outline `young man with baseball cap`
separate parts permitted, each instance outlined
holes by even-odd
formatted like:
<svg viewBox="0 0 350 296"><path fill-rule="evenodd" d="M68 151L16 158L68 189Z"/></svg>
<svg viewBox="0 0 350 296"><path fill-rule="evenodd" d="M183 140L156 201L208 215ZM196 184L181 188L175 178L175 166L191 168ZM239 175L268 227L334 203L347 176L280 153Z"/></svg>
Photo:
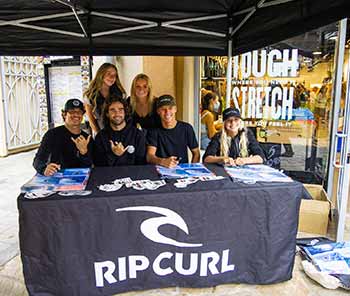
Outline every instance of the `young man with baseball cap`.
<svg viewBox="0 0 350 296"><path fill-rule="evenodd" d="M203 161L209 163L220 163L235 166L233 165L256 164L263 163L265 158L264 153L258 142L256 140L252 132L244 127L240 112L237 108L226 108L223 112L224 127L222 131L217 133L211 140L207 148L203 157Z"/></svg>
<svg viewBox="0 0 350 296"><path fill-rule="evenodd" d="M158 98L155 103L157 112L161 120L161 127L149 131L147 137L147 161L150 163L170 168L174 167L179 163L189 163L187 149L189 148L192 154L192 163L199 162L200 158L200 153L197 140L192 126L188 123L176 120L176 116L177 108L175 99L169 95L163 95Z"/></svg>
<svg viewBox="0 0 350 296"><path fill-rule="evenodd" d="M71 168L90 167L92 164L92 159L91 155L92 149L92 145L91 136L82 131L80 126L85 110L82 102L77 99L69 99L65 104L62 114L64 121L64 125L48 130L43 138L40 146L33 161L33 165L37 172L46 176L52 175L59 170L65 168Z"/></svg>
<svg viewBox="0 0 350 296"><path fill-rule="evenodd" d="M95 139L93 157L95 166L107 166L130 165L140 165L145 163L146 143L144 133L133 125L130 119L129 110L129 106L126 100L120 97L111 97L105 101L103 112L103 120L104 128L100 130Z"/></svg>

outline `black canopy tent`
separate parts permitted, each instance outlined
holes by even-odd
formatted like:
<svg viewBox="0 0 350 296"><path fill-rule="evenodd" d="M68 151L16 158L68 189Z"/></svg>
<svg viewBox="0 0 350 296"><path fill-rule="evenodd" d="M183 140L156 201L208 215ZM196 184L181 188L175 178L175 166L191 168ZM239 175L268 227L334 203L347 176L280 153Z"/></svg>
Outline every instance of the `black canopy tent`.
<svg viewBox="0 0 350 296"><path fill-rule="evenodd" d="M0 55L188 55L228 55L228 41L233 40L233 55L262 47L341 19L350 15L350 1L346 0L218 0L178 0L174 1L158 0L100 1L86 0L46 0L28 1L22 0L4 1L0 0Z"/></svg>
<svg viewBox="0 0 350 296"><path fill-rule="evenodd" d="M171 1L161 0L131 0L127 1L85 0L39 0L33 1L17 0L7 1L0 0L0 55L184 55L188 56L211 55L226 55L230 56L266 46L350 16L350 0L175 0Z"/></svg>

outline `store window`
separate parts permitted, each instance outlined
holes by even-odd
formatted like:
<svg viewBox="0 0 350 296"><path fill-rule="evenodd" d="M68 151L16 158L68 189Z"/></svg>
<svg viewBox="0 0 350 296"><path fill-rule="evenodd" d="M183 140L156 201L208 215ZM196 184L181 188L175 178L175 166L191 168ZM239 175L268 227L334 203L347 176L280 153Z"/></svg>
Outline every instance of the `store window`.
<svg viewBox="0 0 350 296"><path fill-rule="evenodd" d="M307 183L316 183L321 184L325 181L329 149L331 114L333 99L333 74L334 70L336 41L338 34L337 24L332 24L304 34L267 47L240 55L233 58L232 71L232 90L230 102L226 102L226 73L227 57L202 57L201 62L201 93L202 99L210 91L217 93L220 108L210 110L219 124L220 114L227 105L239 108L244 119L245 125L254 131L257 139L265 151L268 165L283 170L295 179ZM201 134L206 132L205 124L201 125ZM201 114L205 113L202 107Z"/></svg>

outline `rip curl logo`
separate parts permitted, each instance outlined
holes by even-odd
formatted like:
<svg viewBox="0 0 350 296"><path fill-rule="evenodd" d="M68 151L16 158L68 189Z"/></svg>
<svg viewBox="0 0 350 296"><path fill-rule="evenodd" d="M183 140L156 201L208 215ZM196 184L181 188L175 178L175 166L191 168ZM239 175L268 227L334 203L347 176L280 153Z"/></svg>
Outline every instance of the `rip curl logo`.
<svg viewBox="0 0 350 296"><path fill-rule="evenodd" d="M180 242L168 237L162 235L159 231L159 227L163 225L173 225L179 228L187 234L190 234L186 223L180 215L173 211L165 208L150 206L135 206L133 207L128 207L116 209L117 212L134 211L141 211L154 213L162 215L161 217L150 218L146 220L141 223L140 229L143 235L152 241L158 243L176 246L179 247L200 247L204 244L196 243L190 243Z"/></svg>

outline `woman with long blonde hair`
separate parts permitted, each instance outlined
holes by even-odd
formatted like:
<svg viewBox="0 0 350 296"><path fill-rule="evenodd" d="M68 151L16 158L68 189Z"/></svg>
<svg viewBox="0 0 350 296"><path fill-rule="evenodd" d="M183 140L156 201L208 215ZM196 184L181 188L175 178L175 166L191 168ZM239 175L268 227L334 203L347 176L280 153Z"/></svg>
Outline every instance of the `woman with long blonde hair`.
<svg viewBox="0 0 350 296"><path fill-rule="evenodd" d="M256 140L252 132L244 127L239 110L235 108L226 108L223 112L224 127L222 131L216 134L212 139L207 148L203 157L203 161L207 163L219 163L232 166L236 165L255 164L259 164L263 163L265 158L264 153L258 142Z"/></svg>
<svg viewBox="0 0 350 296"><path fill-rule="evenodd" d="M118 97L126 98L126 93L119 79L118 72L116 66L110 63L103 63L99 68L94 78L90 83L88 89L84 93L86 113L89 121L90 126L94 135L98 133L103 127L103 105L105 101L112 94Z"/></svg>
<svg viewBox="0 0 350 296"><path fill-rule="evenodd" d="M138 128L147 130L159 126L160 121L154 109L154 105L153 103L154 99L152 91L152 86L151 79L145 74L141 73L136 75L132 82L131 88L130 103L132 110L131 116L133 121L134 126L138 127Z"/></svg>

